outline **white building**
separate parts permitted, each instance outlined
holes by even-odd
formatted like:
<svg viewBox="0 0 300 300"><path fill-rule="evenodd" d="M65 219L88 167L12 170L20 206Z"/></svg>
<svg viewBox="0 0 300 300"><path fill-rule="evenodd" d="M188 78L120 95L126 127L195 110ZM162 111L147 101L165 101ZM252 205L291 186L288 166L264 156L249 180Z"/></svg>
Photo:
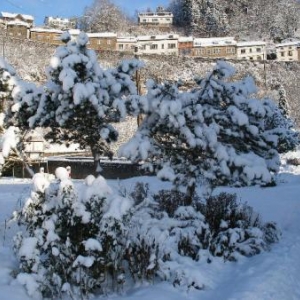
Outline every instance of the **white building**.
<svg viewBox="0 0 300 300"><path fill-rule="evenodd" d="M168 35L162 35L142 36L138 36L137 39L137 53L140 54L157 54L174 55L178 55L178 43L179 35L177 34L170 34Z"/></svg>
<svg viewBox="0 0 300 300"><path fill-rule="evenodd" d="M76 22L74 19L62 18L58 17L46 16L44 20L44 22L45 26L46 26L58 29L71 29L76 27Z"/></svg>
<svg viewBox="0 0 300 300"><path fill-rule="evenodd" d="M266 43L262 41L246 41L244 42L239 42L236 44L237 50L237 59L257 60L264 60L267 58L266 55Z"/></svg>
<svg viewBox="0 0 300 300"><path fill-rule="evenodd" d="M162 7L158 7L156 11L157 12L143 12L138 14L138 23L139 25L164 26L169 26L173 24L173 14L170 12L165 11Z"/></svg>
<svg viewBox="0 0 300 300"><path fill-rule="evenodd" d="M137 47L137 38L133 37L117 37L117 41L116 48L117 51L126 52L135 52L135 47Z"/></svg>
<svg viewBox="0 0 300 300"><path fill-rule="evenodd" d="M280 61L297 61L299 60L298 53L298 48L300 45L300 41L292 41L294 42L289 42L277 44L276 47L276 52L277 60Z"/></svg>
<svg viewBox="0 0 300 300"><path fill-rule="evenodd" d="M28 27L32 27L34 22L34 17L30 15L14 13L4 12L0 12L0 23L7 25L8 22L23 23L25 23Z"/></svg>
<svg viewBox="0 0 300 300"><path fill-rule="evenodd" d="M211 38L195 38L194 40L193 47L193 56L212 58L224 58L231 59L236 57L236 43L237 43L234 37L215 37Z"/></svg>

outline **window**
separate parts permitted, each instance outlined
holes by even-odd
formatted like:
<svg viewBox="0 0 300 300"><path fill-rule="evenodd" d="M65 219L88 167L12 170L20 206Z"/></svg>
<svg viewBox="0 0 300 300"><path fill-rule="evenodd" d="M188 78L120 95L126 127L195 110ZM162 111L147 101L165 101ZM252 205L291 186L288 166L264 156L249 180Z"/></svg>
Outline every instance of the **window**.
<svg viewBox="0 0 300 300"><path fill-rule="evenodd" d="M288 52L288 56L293 56L293 51L289 50Z"/></svg>
<svg viewBox="0 0 300 300"><path fill-rule="evenodd" d="M148 21L145 19L143 19L142 22L144 22L144 23Z"/></svg>
<svg viewBox="0 0 300 300"><path fill-rule="evenodd" d="M123 44L119 44L118 47L119 50L123 50L124 49L124 45Z"/></svg>
<svg viewBox="0 0 300 300"><path fill-rule="evenodd" d="M153 22L158 22L158 19L157 18L153 18L152 21Z"/></svg>
<svg viewBox="0 0 300 300"><path fill-rule="evenodd" d="M256 48L256 52L261 52L261 48Z"/></svg>
<svg viewBox="0 0 300 300"><path fill-rule="evenodd" d="M162 44L161 47L161 49L164 49L164 44Z"/></svg>
<svg viewBox="0 0 300 300"><path fill-rule="evenodd" d="M220 54L221 50L220 48L214 48L213 50L213 54Z"/></svg>
<svg viewBox="0 0 300 300"><path fill-rule="evenodd" d="M229 47L231 48L226 48L226 53L229 54L234 54L235 52L235 48Z"/></svg>
<svg viewBox="0 0 300 300"><path fill-rule="evenodd" d="M249 53L252 53L252 48L250 48L249 51Z"/></svg>
<svg viewBox="0 0 300 300"><path fill-rule="evenodd" d="M158 49L158 45L156 44L151 44L150 47L151 50L155 50Z"/></svg>
<svg viewBox="0 0 300 300"><path fill-rule="evenodd" d="M285 56L285 53L283 52L280 53L282 58L283 57Z"/></svg>
<svg viewBox="0 0 300 300"><path fill-rule="evenodd" d="M140 48L142 50L146 50L146 45L141 45Z"/></svg>
<svg viewBox="0 0 300 300"><path fill-rule="evenodd" d="M246 49L241 49L241 54L245 54L246 53Z"/></svg>
<svg viewBox="0 0 300 300"><path fill-rule="evenodd" d="M209 49L206 51L207 55L211 55L211 49Z"/></svg>
<svg viewBox="0 0 300 300"><path fill-rule="evenodd" d="M176 48L176 44L174 43L168 43L168 49L175 49Z"/></svg>
<svg viewBox="0 0 300 300"><path fill-rule="evenodd" d="M262 60L262 57L261 56L257 56L257 60Z"/></svg>

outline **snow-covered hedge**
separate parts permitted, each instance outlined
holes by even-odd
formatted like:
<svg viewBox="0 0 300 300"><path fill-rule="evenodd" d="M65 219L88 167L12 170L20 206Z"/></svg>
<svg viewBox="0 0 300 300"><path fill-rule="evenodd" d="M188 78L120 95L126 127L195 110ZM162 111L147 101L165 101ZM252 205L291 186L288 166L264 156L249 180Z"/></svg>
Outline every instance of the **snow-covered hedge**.
<svg viewBox="0 0 300 300"><path fill-rule="evenodd" d="M17 279L26 286L28 293L32 296L39 296L55 298L66 292L74 299L78 299L80 295L86 298L92 291L99 290L106 294L106 289L112 285L118 286L123 283L123 270L121 266L125 244L124 238L126 230L122 221L123 216L131 206L132 201L113 194L103 177L94 178L92 175L87 177L83 186L77 190L70 180L68 172L63 168L58 168L56 172L57 180L50 183L40 174L36 174L33 180L33 189L21 212L18 213L19 221L26 226L26 231L18 233L15 237L15 250L20 263L20 268Z"/></svg>
<svg viewBox="0 0 300 300"><path fill-rule="evenodd" d="M20 264L17 273L17 280L26 287L30 296L52 298L61 297L65 292L73 299L88 299L92 293L105 294L118 291L135 282L165 280L170 282L175 286L200 289L206 288L200 270L187 270L186 265L197 263L206 264L221 256L225 260L237 260L241 255L250 256L269 249L270 245L279 239L279 232L274 223L263 224L258 215L248 206L237 203L235 195L221 194L210 198L204 203L195 202L192 206L182 206L178 200L170 210L171 200L182 196L176 191L161 192L154 196L150 195L148 186L139 183L131 196L125 198L114 193L103 177L88 176L82 186L72 184L66 168L57 168L56 173L57 179L49 182L41 172L34 176L31 195L24 205L23 209L16 214L17 218L23 229L14 237L14 248Z"/></svg>

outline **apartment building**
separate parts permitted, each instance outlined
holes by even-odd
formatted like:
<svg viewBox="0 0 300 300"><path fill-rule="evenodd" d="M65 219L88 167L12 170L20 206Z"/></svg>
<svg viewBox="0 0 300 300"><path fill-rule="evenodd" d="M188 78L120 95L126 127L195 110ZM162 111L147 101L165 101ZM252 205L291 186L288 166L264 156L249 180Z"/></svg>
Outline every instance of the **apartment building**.
<svg viewBox="0 0 300 300"><path fill-rule="evenodd" d="M53 28L62 30L71 29L75 29L76 27L76 20L74 19L64 18L58 17L46 16L44 20L44 24L45 26Z"/></svg>
<svg viewBox="0 0 300 300"><path fill-rule="evenodd" d="M63 31L56 29L50 29L37 27L35 28L31 28L30 33L30 39L34 41L52 44L53 45L59 45L63 44L60 38Z"/></svg>
<svg viewBox="0 0 300 300"><path fill-rule="evenodd" d="M235 37L217 37L215 38L196 38L194 39L192 56L195 56L207 58L225 58L229 59L236 58L236 43L237 43L234 38Z"/></svg>
<svg viewBox="0 0 300 300"><path fill-rule="evenodd" d="M275 46L276 50L276 54L278 62L279 61L299 61L299 51L300 41L294 41L292 42L287 42L278 44Z"/></svg>
<svg viewBox="0 0 300 300"><path fill-rule="evenodd" d="M134 50L137 50L137 38L135 37L117 37L116 49L117 51L131 53L136 52L138 52Z"/></svg>
<svg viewBox="0 0 300 300"><path fill-rule="evenodd" d="M178 42L178 54L184 56L191 56L193 51L193 45L194 41L193 37L179 37Z"/></svg>
<svg viewBox="0 0 300 300"><path fill-rule="evenodd" d="M265 60L266 58L266 43L262 41L250 41L246 42L238 42L236 45L236 49L237 59L257 60Z"/></svg>
<svg viewBox="0 0 300 300"><path fill-rule="evenodd" d="M89 38L89 42L88 46L93 49L97 51L115 51L117 47L117 33L103 32L101 33L87 33L87 34Z"/></svg>
<svg viewBox="0 0 300 300"><path fill-rule="evenodd" d="M143 12L138 14L138 23L140 26L153 27L170 27L173 23L173 14L170 12L165 11L162 7L158 7L156 11L154 12L148 11L150 12Z"/></svg>
<svg viewBox="0 0 300 300"><path fill-rule="evenodd" d="M142 36L138 36L137 38L137 42L136 47L137 45L138 54L155 54L174 55L178 55L178 43L179 35L175 34L171 34L169 35L162 35Z"/></svg>

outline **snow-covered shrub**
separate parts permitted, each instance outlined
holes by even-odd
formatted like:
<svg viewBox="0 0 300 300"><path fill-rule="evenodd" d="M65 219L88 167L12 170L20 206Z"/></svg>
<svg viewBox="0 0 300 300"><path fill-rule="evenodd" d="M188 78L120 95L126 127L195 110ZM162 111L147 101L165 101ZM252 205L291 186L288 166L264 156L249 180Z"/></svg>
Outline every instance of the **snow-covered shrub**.
<svg viewBox="0 0 300 300"><path fill-rule="evenodd" d="M170 217L174 217L175 212L178 208L179 207L184 205L185 204L185 200L186 194L180 191L173 189L169 190L161 190L157 193L153 195L154 200L158 203L159 210L166 212ZM194 199L193 199L193 201L198 201ZM195 195L194 198L196 197Z"/></svg>
<svg viewBox="0 0 300 300"><path fill-rule="evenodd" d="M180 262L183 257L193 260L207 259L209 256L208 249L210 238L210 232L208 224L206 223L202 214L190 206L182 206L178 207L171 217L159 208L159 204L155 202L152 198L148 198L134 208L130 224L126 257L132 277L135 281L152 280L157 276L162 280L166 280L177 284L178 274L179 270L183 267Z"/></svg>
<svg viewBox="0 0 300 300"><path fill-rule="evenodd" d="M145 184L141 182L137 182L134 188L134 190L130 193L130 197L134 200L135 205L137 205L141 203L145 199L149 196L149 186L146 182Z"/></svg>
<svg viewBox="0 0 300 300"><path fill-rule="evenodd" d="M55 298L60 297L64 293L68 293L74 300L80 297L88 298L89 294L95 291L103 293L116 289L124 283L122 261L126 243L124 242L125 230L123 222L123 216L131 206L131 201L114 195L103 177L94 178L93 176L88 176L83 187L78 191L69 179L69 174L65 168L58 168L56 172L57 180L48 184L44 177L34 176L34 184L31 196L26 202L22 210L18 214L18 221L25 226L25 232L17 234L15 238L15 250L20 263L17 279L22 283L22 279L25 275L39 287L37 291L44 297Z"/></svg>
<svg viewBox="0 0 300 300"><path fill-rule="evenodd" d="M218 195L209 197L205 203L201 203L198 207L205 217L205 219L208 223L211 231L212 237L209 248L212 255L224 257L225 260L237 260L240 255L251 256L269 249L271 243L278 241L280 233L275 223L269 223L263 224L259 215L259 214L254 211L253 208L245 204L238 203L236 194L222 193Z"/></svg>

